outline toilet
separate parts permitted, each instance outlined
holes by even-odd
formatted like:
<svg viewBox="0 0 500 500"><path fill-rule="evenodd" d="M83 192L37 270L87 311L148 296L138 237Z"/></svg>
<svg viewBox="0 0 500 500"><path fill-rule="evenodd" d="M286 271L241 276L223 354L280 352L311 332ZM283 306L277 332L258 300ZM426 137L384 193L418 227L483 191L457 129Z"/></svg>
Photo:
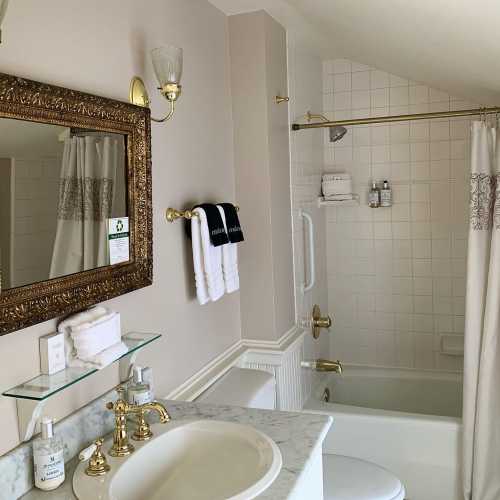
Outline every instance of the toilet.
<svg viewBox="0 0 500 500"><path fill-rule="evenodd" d="M393 474L387 470L373 463L359 459L340 455L324 454L323 458L324 500L405 500L405 490L400 480ZM273 375L263 371L233 367L222 377L201 395L196 401L213 404L226 404L251 408L268 409L276 409L276 383Z"/></svg>

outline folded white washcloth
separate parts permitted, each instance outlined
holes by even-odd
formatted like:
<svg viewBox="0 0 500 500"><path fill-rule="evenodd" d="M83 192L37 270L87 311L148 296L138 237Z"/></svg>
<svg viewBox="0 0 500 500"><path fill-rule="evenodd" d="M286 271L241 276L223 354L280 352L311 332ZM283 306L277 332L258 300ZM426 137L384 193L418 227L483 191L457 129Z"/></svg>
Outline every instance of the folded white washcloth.
<svg viewBox="0 0 500 500"><path fill-rule="evenodd" d="M111 312L98 319L93 322L73 327L70 333L79 357L83 359L93 356L99 353L113 345L121 341L121 334L120 317L119 313Z"/></svg>
<svg viewBox="0 0 500 500"><path fill-rule="evenodd" d="M353 200L355 196L351 193L349 194L342 194L334 195L324 196L324 200L327 201L342 201Z"/></svg>
<svg viewBox="0 0 500 500"><path fill-rule="evenodd" d="M82 368L94 368L99 370L109 365L121 357L128 352L127 345L120 341L97 354L84 360L74 356L67 357L67 366Z"/></svg>
<svg viewBox="0 0 500 500"><path fill-rule="evenodd" d="M193 259L195 271L195 277L197 289L197 294L200 304L206 303L206 298L205 291L211 301L215 301L222 297L225 291L223 274L222 269L222 246L214 247L211 242L206 214L202 207L198 207L194 210L198 215L198 224L192 223L191 229L199 232L199 242L193 241ZM204 278L205 290L201 283L202 275ZM198 235L194 235L192 231L192 238L198 238ZM202 274L200 277L200 270Z"/></svg>
<svg viewBox="0 0 500 500"><path fill-rule="evenodd" d="M351 175L347 173L332 173L328 174L324 174L322 178L322 191L324 196L337 195L343 195L347 194L352 193L352 182Z"/></svg>
<svg viewBox="0 0 500 500"><path fill-rule="evenodd" d="M108 313L107 309L101 306L97 306L89 309L72 315L67 318L58 324L58 332L63 333L69 333L72 328L81 324L88 322L92 322L102 317Z"/></svg>
<svg viewBox="0 0 500 500"><path fill-rule="evenodd" d="M74 359L78 358L85 362L114 345L121 342L120 313L108 311L105 307L96 307L89 310L74 315L61 322L58 326L58 331L64 334L65 338L67 365L70 366Z"/></svg>
<svg viewBox="0 0 500 500"><path fill-rule="evenodd" d="M229 243L222 246L222 265L225 288L227 293L231 293L239 289L238 255L237 250L237 243ZM226 231L228 233L224 209L220 205L216 205L221 215Z"/></svg>

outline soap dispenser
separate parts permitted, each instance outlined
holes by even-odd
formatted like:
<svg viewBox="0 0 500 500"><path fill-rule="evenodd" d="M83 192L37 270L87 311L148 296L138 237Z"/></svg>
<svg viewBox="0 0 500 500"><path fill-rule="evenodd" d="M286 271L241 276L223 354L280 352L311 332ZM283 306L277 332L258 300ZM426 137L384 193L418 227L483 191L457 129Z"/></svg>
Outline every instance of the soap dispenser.
<svg viewBox="0 0 500 500"><path fill-rule="evenodd" d="M133 378L132 382L128 388L128 397L129 403L136 405L141 405L152 402L153 399L149 384L143 381L143 367L135 366L133 370Z"/></svg>
<svg viewBox="0 0 500 500"><path fill-rule="evenodd" d="M54 435L53 428L53 418L43 417L41 423L41 436L33 441L33 452L34 466L35 486L40 489L47 491L54 490L63 483L65 478L64 455L64 446L61 438Z"/></svg>

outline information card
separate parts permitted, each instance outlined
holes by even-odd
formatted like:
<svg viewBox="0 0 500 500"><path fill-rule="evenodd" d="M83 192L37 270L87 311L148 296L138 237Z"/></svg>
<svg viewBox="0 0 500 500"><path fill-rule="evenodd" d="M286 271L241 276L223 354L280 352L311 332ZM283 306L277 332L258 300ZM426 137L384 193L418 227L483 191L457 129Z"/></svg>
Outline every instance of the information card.
<svg viewBox="0 0 500 500"><path fill-rule="evenodd" d="M110 265L129 261L129 220L127 216L122 218L116 218L108 219L108 241L109 247Z"/></svg>

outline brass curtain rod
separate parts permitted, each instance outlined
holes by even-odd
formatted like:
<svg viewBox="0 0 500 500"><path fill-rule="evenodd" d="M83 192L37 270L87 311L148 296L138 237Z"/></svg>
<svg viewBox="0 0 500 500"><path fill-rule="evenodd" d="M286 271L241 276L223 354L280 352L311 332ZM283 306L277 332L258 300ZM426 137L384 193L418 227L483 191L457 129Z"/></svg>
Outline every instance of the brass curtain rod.
<svg viewBox="0 0 500 500"><path fill-rule="evenodd" d="M304 129L327 128L337 126L347 126L369 124L418 120L457 117L464 116L493 114L500 113L500 107L492 107L490 108L482 108L463 110L424 113L376 117L356 119L352 119L301 124L295 122L292 126L292 130L296 131Z"/></svg>

